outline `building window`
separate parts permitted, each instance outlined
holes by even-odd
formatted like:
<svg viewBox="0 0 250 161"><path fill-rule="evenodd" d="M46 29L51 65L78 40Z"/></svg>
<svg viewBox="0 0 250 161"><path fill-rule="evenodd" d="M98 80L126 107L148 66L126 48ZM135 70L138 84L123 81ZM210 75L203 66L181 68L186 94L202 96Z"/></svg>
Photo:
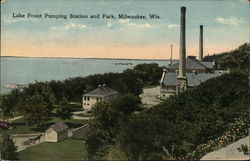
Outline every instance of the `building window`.
<svg viewBox="0 0 250 161"><path fill-rule="evenodd" d="M89 101L89 97L87 97L88 102Z"/></svg>
<svg viewBox="0 0 250 161"><path fill-rule="evenodd" d="M83 104L86 105L86 103Z"/></svg>
<svg viewBox="0 0 250 161"><path fill-rule="evenodd" d="M87 105L89 105L88 103Z"/></svg>
<svg viewBox="0 0 250 161"><path fill-rule="evenodd" d="M87 98L85 97L87 96L84 96L84 100L85 102Z"/></svg>
<svg viewBox="0 0 250 161"><path fill-rule="evenodd" d="M100 96L100 101L102 101L102 98Z"/></svg>
<svg viewBox="0 0 250 161"><path fill-rule="evenodd" d="M96 100L99 101L99 98L97 96Z"/></svg>

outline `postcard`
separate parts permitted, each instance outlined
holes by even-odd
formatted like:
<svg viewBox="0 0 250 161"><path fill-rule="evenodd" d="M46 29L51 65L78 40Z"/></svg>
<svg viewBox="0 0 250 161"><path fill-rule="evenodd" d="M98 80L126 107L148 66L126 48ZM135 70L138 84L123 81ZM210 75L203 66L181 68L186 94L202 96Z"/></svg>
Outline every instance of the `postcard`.
<svg viewBox="0 0 250 161"><path fill-rule="evenodd" d="M219 0L215 1L207 0L123 0L82 0L45 0L41 1L31 0L1 0L1 41L0 116L0 159L11 160L119 160L165 160L206 159L210 160L219 159L246 159L249 153L248 122L247 116L249 112L249 55L250 51L249 36L249 0ZM3 144L6 140L10 142L7 148Z"/></svg>

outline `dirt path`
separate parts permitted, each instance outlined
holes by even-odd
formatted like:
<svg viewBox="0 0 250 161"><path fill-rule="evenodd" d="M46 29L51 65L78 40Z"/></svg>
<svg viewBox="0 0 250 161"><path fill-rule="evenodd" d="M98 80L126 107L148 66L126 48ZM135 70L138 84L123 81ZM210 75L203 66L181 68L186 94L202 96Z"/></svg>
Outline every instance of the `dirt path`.
<svg viewBox="0 0 250 161"><path fill-rule="evenodd" d="M23 116L18 116L13 118L7 119L7 120L11 122L19 119L23 118Z"/></svg>
<svg viewBox="0 0 250 161"><path fill-rule="evenodd" d="M73 115L77 114L86 113L88 111L76 111L71 113L73 113Z"/></svg>
<svg viewBox="0 0 250 161"><path fill-rule="evenodd" d="M158 99L155 97L160 95L160 86L155 86L157 87L151 87L145 88L144 87L143 92L140 96L140 97L142 100L142 104L146 105L147 107L151 107L155 105L160 103L162 101Z"/></svg>
<svg viewBox="0 0 250 161"><path fill-rule="evenodd" d="M14 134L10 136L12 137L14 142L17 147L17 152L21 151L27 148L28 147L36 145L41 143L45 141L44 138L44 134L42 133L38 133L36 134ZM27 144L29 145L24 145L23 142L29 139L39 136L41 134L42 134L42 137L33 144L34 143Z"/></svg>
<svg viewBox="0 0 250 161"><path fill-rule="evenodd" d="M93 118L95 117L89 116L90 117L86 116L82 117L83 116L78 116L75 114L79 114L83 113L83 114L87 112L88 111L76 111L74 112L73 113L72 119L73 117L73 119L82 120L88 120Z"/></svg>
<svg viewBox="0 0 250 161"><path fill-rule="evenodd" d="M73 119L82 120L88 120L93 118L95 117L84 117L73 115L72 117Z"/></svg>
<svg viewBox="0 0 250 161"><path fill-rule="evenodd" d="M201 160L248 160L249 158L249 156L248 155L244 155L243 153L238 151L237 148L239 148L242 144L247 145L249 146L250 140L250 136L248 136L246 137L241 139L236 142L232 143L225 147L213 152L211 152L202 157Z"/></svg>

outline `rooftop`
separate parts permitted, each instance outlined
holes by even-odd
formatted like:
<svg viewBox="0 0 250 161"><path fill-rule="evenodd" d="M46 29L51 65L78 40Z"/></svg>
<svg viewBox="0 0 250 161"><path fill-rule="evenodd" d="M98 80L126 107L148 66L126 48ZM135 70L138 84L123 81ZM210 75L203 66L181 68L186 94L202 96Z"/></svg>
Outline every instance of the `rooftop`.
<svg viewBox="0 0 250 161"><path fill-rule="evenodd" d="M50 128L51 128L57 132L63 131L64 130L68 128L68 126L62 121L59 122L55 124L50 126Z"/></svg>
<svg viewBox="0 0 250 161"><path fill-rule="evenodd" d="M86 96L105 96L110 95L117 94L117 91L114 90L110 88L104 84L105 85L99 85L98 88L95 89L83 95Z"/></svg>
<svg viewBox="0 0 250 161"><path fill-rule="evenodd" d="M193 86L198 86L200 83L212 78L222 75L223 73L227 73L229 71L216 71L213 73L200 73L196 74L192 73L186 73L187 80L188 84L188 86L195 87ZM171 72L167 72L164 77L163 80L163 84L169 86L176 86L176 82L177 80L178 74Z"/></svg>
<svg viewBox="0 0 250 161"><path fill-rule="evenodd" d="M204 70L204 71L209 69L213 67L213 62L202 62L198 60L193 56L189 56L186 60L186 69L189 70ZM174 70L178 70L179 68L179 62L176 63L168 67L167 68L167 69Z"/></svg>

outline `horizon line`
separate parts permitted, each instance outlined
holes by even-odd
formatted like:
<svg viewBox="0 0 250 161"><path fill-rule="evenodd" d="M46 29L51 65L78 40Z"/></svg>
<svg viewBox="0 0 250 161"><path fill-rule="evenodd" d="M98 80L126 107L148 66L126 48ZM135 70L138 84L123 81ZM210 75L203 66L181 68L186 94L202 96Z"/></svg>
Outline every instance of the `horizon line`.
<svg viewBox="0 0 250 161"><path fill-rule="evenodd" d="M133 58L106 58L102 57L104 58L99 57L101 58L87 57L88 58L80 57L41 57L37 56L39 57L33 56L35 57L21 56L4 56L0 55L0 57L4 57L17 58L35 58L50 59L101 59L116 60L114 59L118 60L116 59L123 60L157 60L162 61L166 60L169 61L170 59L160 58L162 59L156 59L158 58L153 59L141 58L143 59ZM177 59L171 59L173 60L179 60Z"/></svg>

